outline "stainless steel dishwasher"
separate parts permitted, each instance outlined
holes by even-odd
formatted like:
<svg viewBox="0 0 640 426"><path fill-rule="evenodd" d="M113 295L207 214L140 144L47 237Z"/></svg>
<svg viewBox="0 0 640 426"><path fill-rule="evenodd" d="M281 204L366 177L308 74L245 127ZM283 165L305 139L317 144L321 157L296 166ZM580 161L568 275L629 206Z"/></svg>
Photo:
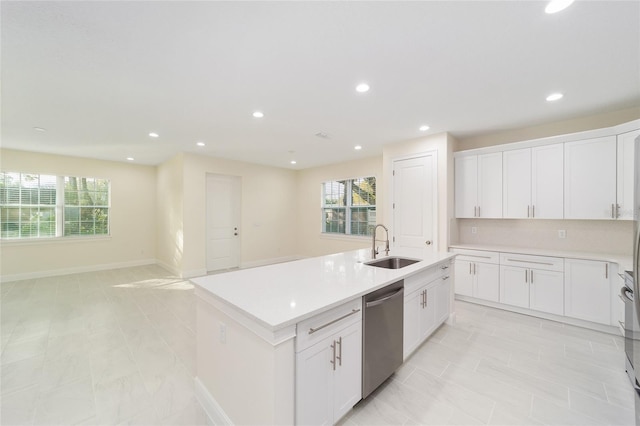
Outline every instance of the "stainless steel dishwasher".
<svg viewBox="0 0 640 426"><path fill-rule="evenodd" d="M404 281L402 280L363 296L363 356L362 393L363 400L369 395L391 375L403 363L403 335Z"/></svg>

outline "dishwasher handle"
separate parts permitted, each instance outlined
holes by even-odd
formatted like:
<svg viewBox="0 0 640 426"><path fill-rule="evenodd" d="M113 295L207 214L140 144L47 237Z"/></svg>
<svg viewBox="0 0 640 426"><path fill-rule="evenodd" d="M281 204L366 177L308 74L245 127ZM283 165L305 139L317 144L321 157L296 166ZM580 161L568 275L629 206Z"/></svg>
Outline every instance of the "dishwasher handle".
<svg viewBox="0 0 640 426"><path fill-rule="evenodd" d="M379 299L376 299L371 301L367 301L365 305L366 307L367 308L376 306L381 304L391 299L403 294L405 288L401 288L396 291Z"/></svg>

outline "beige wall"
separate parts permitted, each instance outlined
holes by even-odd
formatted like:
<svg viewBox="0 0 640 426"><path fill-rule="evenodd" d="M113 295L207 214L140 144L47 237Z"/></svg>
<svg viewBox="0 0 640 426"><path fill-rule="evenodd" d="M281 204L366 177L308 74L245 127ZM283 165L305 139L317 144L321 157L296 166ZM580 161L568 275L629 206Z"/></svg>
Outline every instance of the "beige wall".
<svg viewBox="0 0 640 426"><path fill-rule="evenodd" d="M155 262L156 254L155 234L156 230L156 168L124 163L2 149L0 153L2 170L60 175L74 175L109 179L111 183L110 237L88 238L69 238L65 240L1 242L0 268L3 280L49 275L135 265Z"/></svg>
<svg viewBox="0 0 640 426"><path fill-rule="evenodd" d="M296 256L296 171L287 169L272 167L191 154L183 154L184 189L183 196L184 213L183 222L184 248L181 273L185 276L194 276L206 273L206 215L206 174L211 173L241 177L242 186L240 235L241 241L241 266L252 266L275 261L291 259Z"/></svg>
<svg viewBox="0 0 640 426"><path fill-rule="evenodd" d="M437 152L438 206L438 233L435 239L436 248L441 251L446 251L448 247L449 235L449 224L453 214L453 146L456 142L452 136L446 133L441 133L413 140L386 145L383 150L383 165L384 197L389 200L392 192L391 184L392 164L394 160L416 154L431 152ZM391 223L392 214L390 205L385 205L385 217L391 218L387 221Z"/></svg>
<svg viewBox="0 0 640 426"><path fill-rule="evenodd" d="M156 238L157 242L156 251L158 262L167 269L177 274L181 274L184 245L183 231L184 209L183 199L184 185L183 173L184 167L183 154L179 154L157 167L157 219Z"/></svg>
<svg viewBox="0 0 640 426"><path fill-rule="evenodd" d="M376 176L377 196L376 204L377 210L377 223L384 223L383 211L384 201L382 173L382 157L369 157L361 160L346 162L301 170L297 172L297 187L296 191L297 203L296 217L297 221L296 227L297 253L303 256L316 256L370 247L370 238L329 236L321 234L321 184L326 181Z"/></svg>
<svg viewBox="0 0 640 426"><path fill-rule="evenodd" d="M632 121L640 118L640 107L636 107L603 114L588 116L570 120L561 121L523 128L506 130L501 132L494 133L471 137L458 137L458 142L455 147L454 151L459 151L521 141L573 133L609 127Z"/></svg>

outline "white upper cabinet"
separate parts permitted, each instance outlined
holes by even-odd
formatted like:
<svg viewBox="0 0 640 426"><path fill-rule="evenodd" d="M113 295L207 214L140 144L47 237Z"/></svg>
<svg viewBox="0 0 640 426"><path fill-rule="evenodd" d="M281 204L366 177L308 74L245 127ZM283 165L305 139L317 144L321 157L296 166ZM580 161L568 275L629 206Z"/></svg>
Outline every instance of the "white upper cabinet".
<svg viewBox="0 0 640 426"><path fill-rule="evenodd" d="M507 151L503 152L503 218L530 218L559 219L563 218L563 144L551 145Z"/></svg>
<svg viewBox="0 0 640 426"><path fill-rule="evenodd" d="M614 219L616 215L616 159L617 151L615 135L587 140L565 143L565 176L564 185L565 189L564 218L569 219Z"/></svg>
<svg viewBox="0 0 640 426"><path fill-rule="evenodd" d="M494 153L459 157L455 157L455 204L456 218L502 218L502 152Z"/></svg>
<svg viewBox="0 0 640 426"><path fill-rule="evenodd" d="M634 192L633 186L634 174L634 170L633 166L634 162L635 145L634 142L636 137L640 136L640 130L635 130L617 136L617 174L617 215L618 219L629 220L633 220Z"/></svg>

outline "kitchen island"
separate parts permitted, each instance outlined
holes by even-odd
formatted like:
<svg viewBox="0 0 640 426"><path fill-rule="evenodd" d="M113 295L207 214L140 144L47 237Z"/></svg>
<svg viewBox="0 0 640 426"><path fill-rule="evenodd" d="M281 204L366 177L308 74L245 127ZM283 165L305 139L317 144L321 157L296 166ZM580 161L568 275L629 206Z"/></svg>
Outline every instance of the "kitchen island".
<svg viewBox="0 0 640 426"><path fill-rule="evenodd" d="M371 250L359 250L191 279L196 286L197 306L197 368L196 389L200 402L214 421L238 424L296 424L296 403L300 407L302 398L296 392L300 360L295 358L305 349L331 336L340 324L355 330L354 336L360 336L361 301L363 296L387 285L403 279L407 282L415 281L438 266L447 271L454 253L431 253L427 250L395 249L389 255L416 259L421 261L399 269L378 268L365 264L371 260ZM346 398L339 411L329 421L334 422L360 399L359 389L345 396L343 388L333 392ZM445 299L447 319L452 298L451 287L447 285ZM313 335L308 330L323 328L325 323L332 325ZM354 350L361 351L357 338L353 337ZM342 343L338 360L342 366ZM352 383L360 372L353 371ZM336 371L334 342L334 359L333 370ZM427 299L425 289L423 299Z"/></svg>

